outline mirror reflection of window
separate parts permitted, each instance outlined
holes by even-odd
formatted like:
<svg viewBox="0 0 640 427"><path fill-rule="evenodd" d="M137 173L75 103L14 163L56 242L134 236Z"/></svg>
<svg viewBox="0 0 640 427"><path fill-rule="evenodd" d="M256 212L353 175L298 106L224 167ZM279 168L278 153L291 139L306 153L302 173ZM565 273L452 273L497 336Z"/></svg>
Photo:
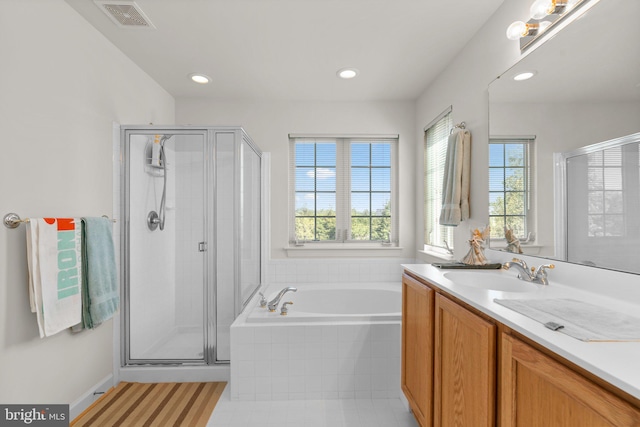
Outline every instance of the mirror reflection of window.
<svg viewBox="0 0 640 427"><path fill-rule="evenodd" d="M506 229L512 230L514 236L521 240L527 240L529 235L534 232L534 216L532 198L532 159L531 152L534 139L529 137L492 137L489 144L489 217L491 229L491 239L504 239Z"/></svg>
<svg viewBox="0 0 640 427"><path fill-rule="evenodd" d="M592 145L576 152L566 154L566 180L563 185L566 196L566 255L568 261L605 267L625 271L639 272L637 265L637 249L640 243L640 224L636 218L640 207L640 133Z"/></svg>
<svg viewBox="0 0 640 427"><path fill-rule="evenodd" d="M624 205L622 147L614 147L607 150L587 154L588 170L588 236L595 238L609 236L623 236L625 212Z"/></svg>

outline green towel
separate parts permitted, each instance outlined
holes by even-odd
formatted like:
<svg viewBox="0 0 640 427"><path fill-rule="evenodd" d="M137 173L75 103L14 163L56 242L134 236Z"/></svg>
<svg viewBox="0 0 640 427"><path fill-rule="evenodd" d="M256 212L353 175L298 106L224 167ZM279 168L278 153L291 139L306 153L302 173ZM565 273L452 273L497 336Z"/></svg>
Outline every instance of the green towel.
<svg viewBox="0 0 640 427"><path fill-rule="evenodd" d="M82 282L83 288L82 292L83 298L83 327L91 329L111 318L118 309L119 305L119 293L113 240L112 235L112 223L110 219L102 217L94 217L92 218L82 218L82 242L83 278Z"/></svg>

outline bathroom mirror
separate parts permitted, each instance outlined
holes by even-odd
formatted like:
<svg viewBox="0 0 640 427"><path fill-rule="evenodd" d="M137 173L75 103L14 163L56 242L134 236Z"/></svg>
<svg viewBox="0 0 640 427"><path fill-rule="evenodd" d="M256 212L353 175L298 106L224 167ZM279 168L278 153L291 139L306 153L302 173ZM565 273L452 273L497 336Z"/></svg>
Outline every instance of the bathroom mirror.
<svg viewBox="0 0 640 427"><path fill-rule="evenodd" d="M553 196L559 192L554 179L554 153L567 153L595 144L620 138L640 132L640 28L635 21L640 14L640 2L636 0L599 1L586 13L517 63L489 85L490 176L489 191L489 222L492 226L491 249L507 249L503 223L507 222L522 242L519 246L525 254L567 261L566 252L557 243L555 214L559 207ZM597 265L604 268L640 272L639 267L628 268L615 265ZM512 77L525 72L533 72L533 78L516 82ZM639 246L627 250L640 254ZM618 239L610 238L612 249ZM585 264L592 265L586 257Z"/></svg>

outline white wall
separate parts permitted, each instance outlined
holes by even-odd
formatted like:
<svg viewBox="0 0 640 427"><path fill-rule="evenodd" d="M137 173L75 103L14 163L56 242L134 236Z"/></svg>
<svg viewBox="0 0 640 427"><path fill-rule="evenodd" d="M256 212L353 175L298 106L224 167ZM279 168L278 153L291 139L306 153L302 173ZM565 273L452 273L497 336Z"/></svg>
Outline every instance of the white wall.
<svg viewBox="0 0 640 427"><path fill-rule="evenodd" d="M459 225L454 233L455 257L460 260L468 250L469 229L488 224L488 84L516 62L520 57L518 42L508 40L505 36L506 29L510 23L527 17L531 1L527 0L512 0L504 2L498 10L429 87L417 98L415 138L417 142L415 148L416 176L423 176L422 154L423 128L448 106L453 105L452 118L454 123L465 122L472 136L471 172L472 176L470 194L470 219ZM423 199L423 184L419 181L416 190L416 204L417 208L415 236L423 236L424 230L422 209ZM416 239L416 249L420 250L423 246L422 237ZM428 260L423 254L423 259Z"/></svg>
<svg viewBox="0 0 640 427"><path fill-rule="evenodd" d="M416 181L414 157L415 116L414 103L410 101L384 102L285 102L213 101L197 98L178 98L176 102L176 122L183 124L241 125L262 150L271 153L271 257L276 258L286 258L283 248L288 245L288 181L289 133L378 134L400 134L399 144L400 232L400 244L404 249L397 252L397 257L414 258L415 234L413 229L415 206L414 198ZM353 255L366 256L367 254L359 253Z"/></svg>
<svg viewBox="0 0 640 427"><path fill-rule="evenodd" d="M0 216L13 211L24 217L112 215L112 123L172 123L174 119L174 99L61 0L3 0L0 18L0 122L2 151L0 158ZM71 403L113 371L113 328L111 320L94 330L73 335L65 331L51 337L40 340L35 316L29 310L25 240L25 225L15 229L0 228L0 403Z"/></svg>

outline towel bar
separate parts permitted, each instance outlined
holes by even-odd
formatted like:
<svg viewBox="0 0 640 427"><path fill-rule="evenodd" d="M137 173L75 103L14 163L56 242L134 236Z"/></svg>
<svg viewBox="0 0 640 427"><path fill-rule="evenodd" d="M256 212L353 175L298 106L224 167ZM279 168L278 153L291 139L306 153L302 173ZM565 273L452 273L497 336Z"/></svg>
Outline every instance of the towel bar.
<svg viewBox="0 0 640 427"><path fill-rule="evenodd" d="M19 215L14 213L9 213L4 216L3 221L5 227L12 229L18 227L22 223L27 223L31 220L29 218L21 219ZM113 222L116 222L115 218L110 220ZM108 218L109 216L103 215L104 218Z"/></svg>
<svg viewBox="0 0 640 427"><path fill-rule="evenodd" d="M450 130L450 134L452 134L454 130L454 129L458 128L457 129L465 130L466 128L466 123L463 121L459 123L454 125L452 129Z"/></svg>

